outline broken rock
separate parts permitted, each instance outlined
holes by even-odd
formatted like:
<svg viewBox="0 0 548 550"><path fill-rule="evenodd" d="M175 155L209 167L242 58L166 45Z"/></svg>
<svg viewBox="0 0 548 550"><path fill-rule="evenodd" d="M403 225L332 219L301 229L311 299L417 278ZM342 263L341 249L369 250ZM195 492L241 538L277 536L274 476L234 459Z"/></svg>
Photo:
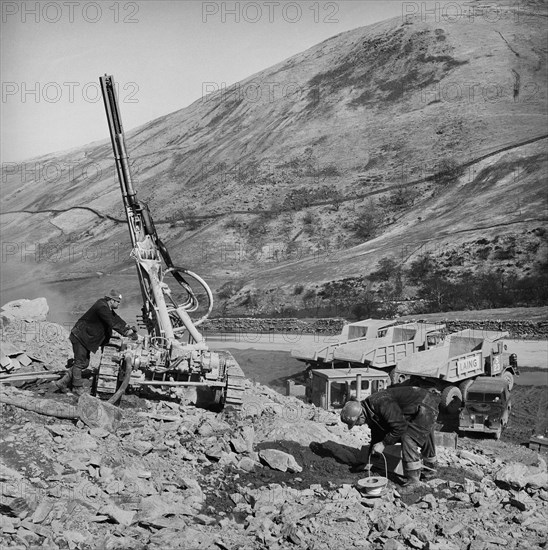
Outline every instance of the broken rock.
<svg viewBox="0 0 548 550"><path fill-rule="evenodd" d="M259 452L259 456L270 468L284 472L288 471L292 473L298 473L302 471L302 467L298 464L293 456L280 450L270 449L264 449Z"/></svg>
<svg viewBox="0 0 548 550"><path fill-rule="evenodd" d="M131 525L135 516L135 511L126 511L112 503L105 506L100 509L100 514L106 515L110 517L120 524L127 526Z"/></svg>
<svg viewBox="0 0 548 550"><path fill-rule="evenodd" d="M46 320L49 309L46 298L41 297L33 300L25 299L16 300L9 302L3 306L0 311L0 314L3 319L9 323L16 320L37 321L44 321Z"/></svg>
<svg viewBox="0 0 548 550"><path fill-rule="evenodd" d="M547 489L548 487L548 473L537 467L529 467L521 463L512 463L505 466L496 473L495 480L516 489L520 489L528 486Z"/></svg>
<svg viewBox="0 0 548 550"><path fill-rule="evenodd" d="M122 411L117 407L109 403L100 400L87 394L83 394L78 401L78 411L80 419L91 428L100 428L109 432L114 433L118 427L122 418Z"/></svg>

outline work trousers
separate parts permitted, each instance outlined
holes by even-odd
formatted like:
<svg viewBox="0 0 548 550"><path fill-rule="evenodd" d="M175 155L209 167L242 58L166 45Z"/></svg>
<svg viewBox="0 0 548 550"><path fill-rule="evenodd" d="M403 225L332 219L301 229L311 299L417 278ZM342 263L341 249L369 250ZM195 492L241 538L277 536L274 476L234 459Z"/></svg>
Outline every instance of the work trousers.
<svg viewBox="0 0 548 550"><path fill-rule="evenodd" d="M88 367L90 362L90 352L78 339L71 335L70 340L72 344L74 357L73 365L70 370L70 381L73 388L81 387L83 386L82 371Z"/></svg>
<svg viewBox="0 0 548 550"><path fill-rule="evenodd" d="M435 395L429 394L420 405L417 413L409 422L406 433L401 437L402 449L402 457L404 465L407 470L415 470L421 468L421 458L430 463L435 463L436 459L436 452L434 438L434 430L438 412L438 401Z"/></svg>

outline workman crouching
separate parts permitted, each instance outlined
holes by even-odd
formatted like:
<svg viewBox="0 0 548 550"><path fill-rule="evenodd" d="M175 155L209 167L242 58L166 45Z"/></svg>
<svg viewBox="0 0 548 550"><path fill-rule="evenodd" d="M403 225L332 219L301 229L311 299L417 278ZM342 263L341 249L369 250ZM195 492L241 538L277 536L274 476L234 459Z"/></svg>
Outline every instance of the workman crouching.
<svg viewBox="0 0 548 550"><path fill-rule="evenodd" d="M362 401L347 401L341 412L341 421L351 429L355 426L368 425L371 430L371 439L367 461L371 454L382 453L386 445L391 445L401 442L404 473L406 477L405 486L420 482L423 464L426 470L422 477L426 479L434 477L436 465L436 452L434 438L434 428L438 413L439 399L437 395L422 388L411 386L400 386L385 389L374 393Z"/></svg>

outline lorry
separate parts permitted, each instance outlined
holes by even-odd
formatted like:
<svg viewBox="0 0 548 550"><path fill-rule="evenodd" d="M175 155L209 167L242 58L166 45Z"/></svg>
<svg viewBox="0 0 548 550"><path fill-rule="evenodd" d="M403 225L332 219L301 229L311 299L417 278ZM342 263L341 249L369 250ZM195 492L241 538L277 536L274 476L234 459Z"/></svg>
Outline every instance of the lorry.
<svg viewBox="0 0 548 550"><path fill-rule="evenodd" d="M291 350L291 356L305 363L312 368L321 368L325 366L332 366L333 354L336 349L341 346L351 342L362 342L375 339L381 336L386 328L394 324L394 321L382 320L368 319L352 323L347 324L343 327L340 335L336 336L327 336L324 342L316 345L302 345Z"/></svg>
<svg viewBox="0 0 548 550"><path fill-rule="evenodd" d="M459 431L492 434L495 439L500 439L503 430L508 423L512 406L510 391L506 380L499 378L491 378L480 376L473 381L468 388L466 401L459 415Z"/></svg>
<svg viewBox="0 0 548 550"><path fill-rule="evenodd" d="M306 363L308 369L325 368L370 367L383 370L391 376L398 361L410 354L421 352L435 346L440 345L444 337L443 330L446 325L422 323L409 323L395 326L395 321L369 320L347 325L338 341L314 347L310 346L302 346L291 351L291 355L297 359ZM360 330L363 334L355 334Z"/></svg>
<svg viewBox="0 0 548 550"><path fill-rule="evenodd" d="M409 323L405 324L386 327L378 331L377 338L366 341L349 341L333 350L333 362L340 365L356 367L370 367L383 370L389 374L393 383L399 383L398 378L394 374L395 367L403 358L441 345L444 338L443 330L446 325L422 323Z"/></svg>
<svg viewBox="0 0 548 550"><path fill-rule="evenodd" d="M231 405L235 409L241 408L245 380L243 372L233 356L227 351L211 351L197 327L204 322L212 310L213 302L211 289L202 278L185 267L175 265L170 254L157 232L148 205L137 198L133 182L113 76L103 75L100 82L116 167L131 243L131 256L134 260L142 298L142 306L139 324L148 334L136 341L124 337L113 339L104 347L92 385L92 393L117 404L127 389L138 391L148 390L163 397L181 398L190 391L196 392L196 400L206 404L210 402L220 407Z"/></svg>
<svg viewBox="0 0 548 550"><path fill-rule="evenodd" d="M465 329L448 335L440 346L406 357L399 361L393 376L401 382L409 381L414 384L441 391L441 404L447 408L459 408L466 399L468 391L474 380L481 376L488 377L497 377L504 380L510 392L514 384L514 378L519 372L516 354L508 352L508 343L504 339L509 337L508 332Z"/></svg>

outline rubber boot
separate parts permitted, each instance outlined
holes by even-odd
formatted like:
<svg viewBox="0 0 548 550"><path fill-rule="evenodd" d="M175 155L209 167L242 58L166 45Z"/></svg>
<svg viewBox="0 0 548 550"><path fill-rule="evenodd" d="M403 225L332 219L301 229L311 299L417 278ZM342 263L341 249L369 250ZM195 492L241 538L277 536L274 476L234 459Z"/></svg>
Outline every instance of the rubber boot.
<svg viewBox="0 0 548 550"><path fill-rule="evenodd" d="M403 486L405 487L409 487L414 486L420 483L421 471L420 469L417 469L413 470L409 470L405 471L406 480L404 481Z"/></svg>
<svg viewBox="0 0 548 550"><path fill-rule="evenodd" d="M423 459L423 466L427 467L422 469L421 476L421 480L427 481L433 479L437 477L437 473L436 469L437 467L437 463L435 460Z"/></svg>
<svg viewBox="0 0 548 550"><path fill-rule="evenodd" d="M71 373L66 373L62 378L56 381L53 381L49 384L48 389L53 392L62 393L66 393L71 380Z"/></svg>
<svg viewBox="0 0 548 550"><path fill-rule="evenodd" d="M87 392L83 386L79 386L77 387L73 387L72 390L72 394L76 396L77 397L79 397L85 393Z"/></svg>

